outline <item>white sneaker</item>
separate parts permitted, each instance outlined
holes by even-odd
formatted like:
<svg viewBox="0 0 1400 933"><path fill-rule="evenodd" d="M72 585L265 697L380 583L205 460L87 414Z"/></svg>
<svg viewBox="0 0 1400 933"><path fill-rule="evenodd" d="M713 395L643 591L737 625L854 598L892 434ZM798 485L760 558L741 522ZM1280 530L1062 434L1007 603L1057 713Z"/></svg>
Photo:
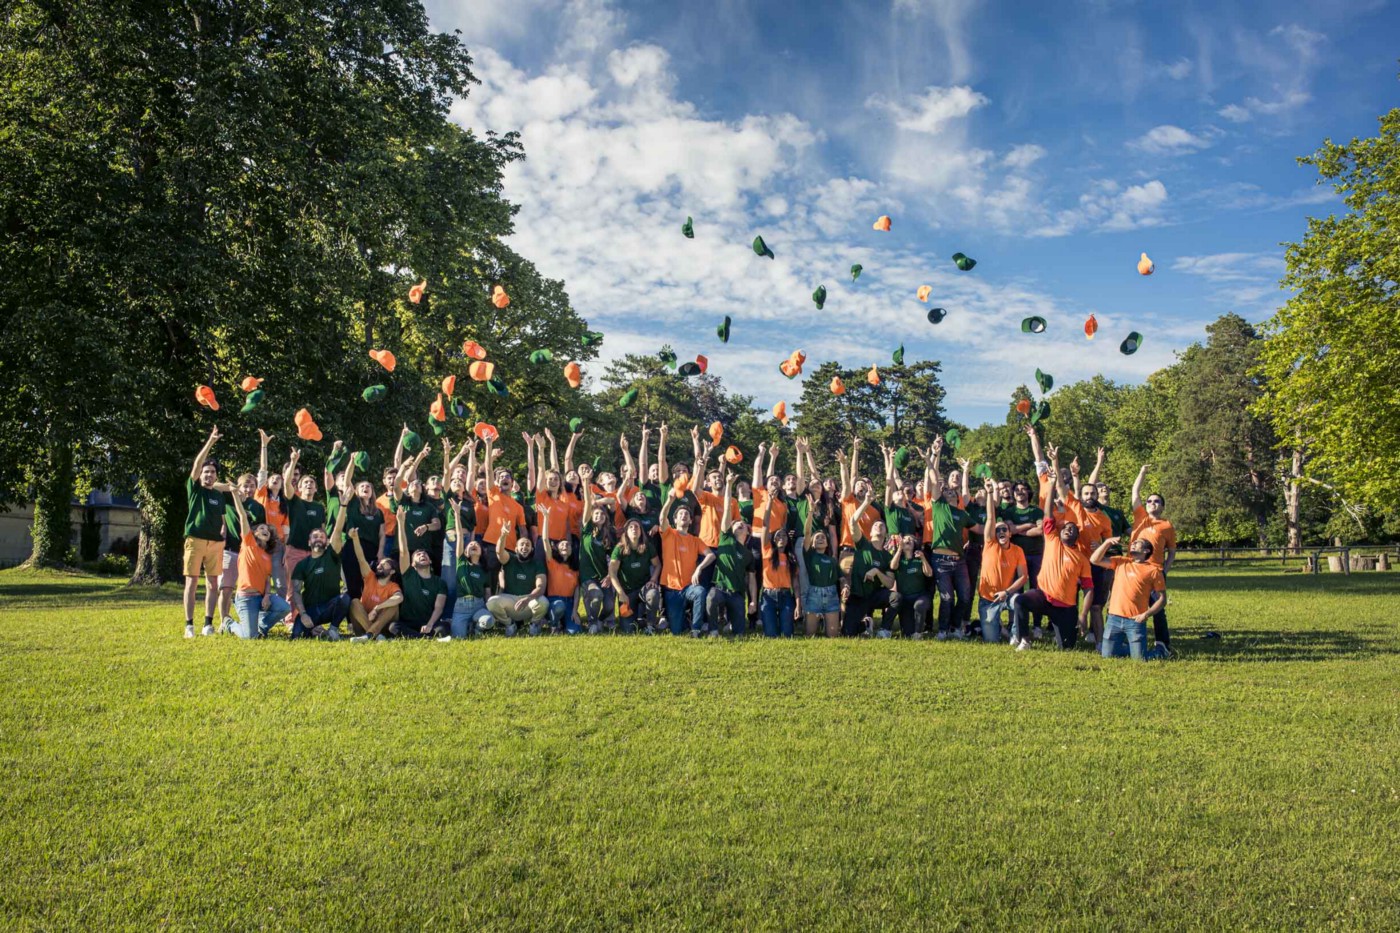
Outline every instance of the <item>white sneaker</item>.
<svg viewBox="0 0 1400 933"><path fill-rule="evenodd" d="M952 637L958 640L966 640L968 636L966 633L961 630L956 630L952 633Z"/></svg>
<svg viewBox="0 0 1400 933"><path fill-rule="evenodd" d="M191 639L195 637L195 632L193 624L187 624L185 627L185 633L184 637Z"/></svg>
<svg viewBox="0 0 1400 933"><path fill-rule="evenodd" d="M379 642L383 642L388 641L388 637L383 634L378 634L380 635L375 636L375 641Z"/></svg>
<svg viewBox="0 0 1400 933"><path fill-rule="evenodd" d="M949 633L945 631L940 630L935 637L938 641L946 641L949 637Z"/></svg>
<svg viewBox="0 0 1400 933"><path fill-rule="evenodd" d="M210 624L205 624L202 628L201 635L206 636L213 636L215 633L214 627Z"/></svg>
<svg viewBox="0 0 1400 933"><path fill-rule="evenodd" d="M452 635L445 635L437 638L436 640L441 643L450 642L453 640Z"/></svg>
<svg viewBox="0 0 1400 933"><path fill-rule="evenodd" d="M1095 646L1096 642L1095 635L1091 632L1085 634L1084 639L1086 644L1091 647Z"/></svg>
<svg viewBox="0 0 1400 933"><path fill-rule="evenodd" d="M1033 640L1042 640L1044 636L1043 628L1039 626L1035 626L1032 631L1032 636Z"/></svg>
<svg viewBox="0 0 1400 933"><path fill-rule="evenodd" d="M364 635L352 637L348 640L352 643L364 643L371 640L371 636L367 634Z"/></svg>
<svg viewBox="0 0 1400 933"><path fill-rule="evenodd" d="M892 638L893 632L888 629L881 628L877 631L876 636L877 638L886 639Z"/></svg>
<svg viewBox="0 0 1400 933"><path fill-rule="evenodd" d="M229 616L224 617L218 630L218 634L232 633L234 625L234 620Z"/></svg>
<svg viewBox="0 0 1400 933"><path fill-rule="evenodd" d="M925 633L921 631L917 631L911 635L911 639L917 641L925 639Z"/></svg>
<svg viewBox="0 0 1400 933"><path fill-rule="evenodd" d="M1015 650L1020 651L1029 650L1031 647L1031 642L1023 637L1016 646Z"/></svg>

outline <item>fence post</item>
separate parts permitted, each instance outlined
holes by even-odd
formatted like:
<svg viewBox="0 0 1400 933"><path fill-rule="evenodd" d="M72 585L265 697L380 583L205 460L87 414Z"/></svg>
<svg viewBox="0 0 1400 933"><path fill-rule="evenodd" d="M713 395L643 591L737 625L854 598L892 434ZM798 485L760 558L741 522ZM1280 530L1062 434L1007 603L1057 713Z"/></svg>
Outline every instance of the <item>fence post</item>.
<svg viewBox="0 0 1400 933"><path fill-rule="evenodd" d="M1351 571L1350 564L1350 547L1343 547L1340 551L1341 561L1343 573L1349 576Z"/></svg>

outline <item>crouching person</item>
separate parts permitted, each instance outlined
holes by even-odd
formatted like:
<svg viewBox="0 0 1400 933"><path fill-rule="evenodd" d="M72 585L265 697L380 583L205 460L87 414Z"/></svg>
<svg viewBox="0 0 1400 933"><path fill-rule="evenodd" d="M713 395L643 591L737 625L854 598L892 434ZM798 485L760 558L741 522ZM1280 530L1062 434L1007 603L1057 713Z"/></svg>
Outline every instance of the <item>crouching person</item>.
<svg viewBox="0 0 1400 933"><path fill-rule="evenodd" d="M348 614L354 636L352 642L365 642L372 639L385 640L384 631L397 619L403 600L402 590L394 580L394 564L389 558L381 558L373 568L366 560L358 529L353 527L348 534L359 568L362 583L360 597L350 599Z"/></svg>
<svg viewBox="0 0 1400 933"><path fill-rule="evenodd" d="M398 538L400 574L403 600L399 610L398 618L389 624L389 633L393 636L407 638L420 638L436 635L443 640L449 640L448 620L443 618L448 594L446 584L434 569L432 555L429 550L421 547L409 554L409 534L399 534ZM398 520L400 528L407 528L408 514L404 509L399 509Z"/></svg>
<svg viewBox="0 0 1400 933"><path fill-rule="evenodd" d="M657 583L660 572L660 558L637 519L629 519L625 526L619 542L612 551L609 564L609 578L619 601L619 627L623 633L634 633L639 625L645 630L657 619L660 602L660 592Z"/></svg>
<svg viewBox="0 0 1400 933"><path fill-rule="evenodd" d="M1146 622L1164 607L1166 599L1166 581L1161 569L1153 560L1154 544L1145 537L1134 538L1129 547L1130 557L1108 557L1108 550L1121 540L1117 536L1102 541L1090 559L1099 568L1113 571L1113 580L1100 649L1103 658L1128 656L1139 661L1148 660ZM1164 657L1166 652L1154 652L1153 657Z"/></svg>
<svg viewBox="0 0 1400 933"><path fill-rule="evenodd" d="M321 527L314 527L306 536L310 550L296 565L292 573L292 604L296 613L291 635L293 639L305 637L322 637L334 641L340 638L339 625L346 619L350 598L341 592L341 567L339 555L342 546L346 510L340 509L330 538Z"/></svg>
<svg viewBox="0 0 1400 933"><path fill-rule="evenodd" d="M275 593L271 585L272 575L272 555L279 545L271 526L261 522L251 527L244 503L235 495L232 499L239 520L241 547L238 552L237 575L234 603L240 621L233 622L229 630L241 638L250 639L263 636L291 611L291 604Z"/></svg>
<svg viewBox="0 0 1400 933"><path fill-rule="evenodd" d="M478 541L467 538L465 531L460 537L455 552L455 565L452 569L457 585L457 597L452 609L450 626L452 638L466 638L491 627L492 617L486 606L485 589L488 575L482 560L484 551ZM462 502L459 497L451 502L455 528L464 529L462 522Z"/></svg>
<svg viewBox="0 0 1400 933"><path fill-rule="evenodd" d="M1012 605L1012 597L1021 591L1029 579L1025 554L1018 545L1011 543L1011 529L1007 522L997 517L996 508L986 509L983 539L984 541L979 576L979 597L978 610L983 639L987 643L998 643L1001 639L1003 617ZM995 502L995 488L990 478L985 483L987 502Z"/></svg>
<svg viewBox="0 0 1400 933"><path fill-rule="evenodd" d="M501 592L487 601L487 607L496 623L502 624L505 636L514 636L520 623L529 623L529 634L535 636L541 634L541 624L548 612L549 604L545 597L546 581L545 569L534 553L533 545L528 537L519 536L513 551L504 547L504 531L496 549L501 564L500 577Z"/></svg>

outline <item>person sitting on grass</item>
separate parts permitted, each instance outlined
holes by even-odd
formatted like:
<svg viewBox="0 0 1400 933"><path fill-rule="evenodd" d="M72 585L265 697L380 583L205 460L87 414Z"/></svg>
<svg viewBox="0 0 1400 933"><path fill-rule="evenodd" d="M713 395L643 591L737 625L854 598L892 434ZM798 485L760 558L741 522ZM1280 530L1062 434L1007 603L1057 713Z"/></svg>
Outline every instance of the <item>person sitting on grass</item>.
<svg viewBox="0 0 1400 933"><path fill-rule="evenodd" d="M1041 612L1048 616L1059 648L1069 650L1076 645L1078 628L1077 599L1081 588L1092 601L1092 578L1089 561L1077 547L1079 528L1074 521L1061 521L1055 514L1054 495L1057 485L1061 483L1057 447L1051 445L1046 449L1050 459L1047 469L1040 472L1041 504L1045 517L1042 522L1044 537L1044 554L1037 587L1013 599L1013 636L1017 650L1027 650L1031 643L1025 636L1027 619L1032 613Z"/></svg>
<svg viewBox="0 0 1400 933"><path fill-rule="evenodd" d="M899 597L899 609L898 614L903 637L913 640L923 640L932 603L932 597L929 591L929 580L934 577L934 570L921 547L920 537L910 533L899 537L899 547L889 562L889 569L896 582L895 586Z"/></svg>
<svg viewBox="0 0 1400 933"><path fill-rule="evenodd" d="M486 605L486 593L488 574L483 563L483 548L479 542L466 536L464 532L460 540L466 542L464 546L458 543L454 551L454 571L457 588L457 599L453 606L450 625L452 637L458 639L470 637L479 630L491 627L492 616ZM474 510L470 498L453 499L451 506L454 527L465 530L468 526L463 524L466 514Z"/></svg>
<svg viewBox="0 0 1400 933"><path fill-rule="evenodd" d="M1011 606L1012 597L1022 591L1028 580L1026 557L1020 547L1011 542L1011 528L1007 521L997 517L997 510L990 506L984 513L984 539L979 577L979 597L978 610L984 643L1000 642L1003 616ZM987 502L994 502L995 488L993 480L989 478L984 481Z"/></svg>
<svg viewBox="0 0 1400 933"><path fill-rule="evenodd" d="M639 625L647 632L655 622L660 601L658 582L660 571L660 560L652 538L645 533L642 523L635 519L629 519L624 526L619 542L612 552L609 565L609 577L619 598L620 627L624 633L633 633Z"/></svg>
<svg viewBox="0 0 1400 933"><path fill-rule="evenodd" d="M1102 541L1091 557L1095 566L1114 571L1112 587L1100 650L1104 658L1129 656L1134 660L1147 660L1149 656L1146 646L1146 620L1161 609L1166 600L1166 581L1161 569L1152 560L1154 546L1147 537L1137 537L1129 545L1130 558L1108 556L1108 551L1121 540L1115 536ZM1158 652L1155 656L1165 656L1165 652Z"/></svg>
<svg viewBox="0 0 1400 933"><path fill-rule="evenodd" d="M351 597L348 613L353 633L352 642L365 642L371 640L386 640L383 631L396 620L403 601L403 592L394 579L394 562L387 557L379 557L372 567L366 558L359 528L351 528L348 534L358 566L362 583L359 598Z"/></svg>
<svg viewBox="0 0 1400 933"><path fill-rule="evenodd" d="M851 548L850 581L846 593L843 632L847 637L864 635L885 638L892 637L891 626L900 606L900 597L895 588L895 578L883 568L888 567L889 558L885 556L886 526L883 521L872 521L869 536L864 533L863 517L869 514L873 493L870 483L863 483L861 501L844 510L847 531L853 544ZM876 630L874 619L876 608L882 611L882 626Z"/></svg>
<svg viewBox="0 0 1400 933"><path fill-rule="evenodd" d="M208 456L220 436L216 426L196 456L186 486L188 509L184 530L184 582L185 638L194 638L194 615L198 583L202 575L205 581L205 614L202 635L214 635L213 620L215 615L223 569L225 495L215 486L218 482L218 467Z"/></svg>
<svg viewBox="0 0 1400 933"><path fill-rule="evenodd" d="M241 546L239 550L234 605L239 620L230 620L224 630L244 639L262 637L291 611L291 604L275 593L272 583L272 556L279 543L271 526L264 522L251 523L244 497L236 494L230 498L237 515Z"/></svg>
<svg viewBox="0 0 1400 933"><path fill-rule="evenodd" d="M539 510L540 532L540 544L544 557L546 572L546 595L550 624L555 633L580 634L583 630L576 618L579 572L577 556L574 552L572 540L566 535L555 540L551 540L551 521L567 524L566 510L561 505L549 510Z"/></svg>
<svg viewBox="0 0 1400 933"><path fill-rule="evenodd" d="M511 534L515 532L508 519L501 524L496 549L501 566L500 575L501 592L487 601L487 606L495 622L501 623L505 636L515 636L518 623L529 622L529 636L541 635L541 623L548 613L549 606L545 596L547 577L545 568L536 555L530 538L524 534L517 534L513 550L507 543Z"/></svg>
<svg viewBox="0 0 1400 933"><path fill-rule="evenodd" d="M425 534L419 538L420 546L410 552L410 534L412 522L409 511L401 503L397 513L398 526L402 533L397 535L399 551L399 570L403 597L398 616L388 627L391 636L406 638L421 638L436 635L442 640L450 640L449 621L443 618L447 597L446 585L434 569L431 549L433 545L431 537Z"/></svg>
<svg viewBox="0 0 1400 933"><path fill-rule="evenodd" d="M339 625L347 616L349 596L341 593L341 573L339 553L343 544L343 530L346 513L342 508L338 513L332 536L328 536L323 528L315 526L306 531L305 540L309 548L305 555L294 567L291 574L291 603L295 610L291 638L322 637L334 641L340 638ZM310 475L301 477L302 493L310 492L314 497L315 481ZM306 511L294 512L292 521L294 536L298 521L306 521ZM324 507L303 498L292 501L292 506L301 501L303 509L312 504L324 513Z"/></svg>

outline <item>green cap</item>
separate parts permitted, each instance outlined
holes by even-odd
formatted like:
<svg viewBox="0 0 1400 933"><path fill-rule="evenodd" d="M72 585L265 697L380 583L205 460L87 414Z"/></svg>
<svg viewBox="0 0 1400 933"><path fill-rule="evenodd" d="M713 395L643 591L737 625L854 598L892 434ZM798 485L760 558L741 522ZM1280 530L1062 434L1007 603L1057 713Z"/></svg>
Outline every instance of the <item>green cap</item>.
<svg viewBox="0 0 1400 933"><path fill-rule="evenodd" d="M904 470L907 466L910 457L910 453L907 447L902 446L896 450L894 457L894 465L897 470Z"/></svg>
<svg viewBox="0 0 1400 933"><path fill-rule="evenodd" d="M533 364L539 364L552 361L553 355L551 351L547 349L537 349L529 354L529 361Z"/></svg>
<svg viewBox="0 0 1400 933"><path fill-rule="evenodd" d="M949 446L955 453L960 450L962 443L962 438L960 432L957 428L951 428L946 432L945 437L946 441Z"/></svg>
<svg viewBox="0 0 1400 933"><path fill-rule="evenodd" d="M369 456L366 451L358 451L352 456L352 461L357 472L364 472L368 471L370 463Z"/></svg>
<svg viewBox="0 0 1400 933"><path fill-rule="evenodd" d="M380 401L387 395L387 387L381 384L377 384L365 388L362 393L362 398L367 402L372 403Z"/></svg>
<svg viewBox="0 0 1400 933"><path fill-rule="evenodd" d="M684 236L689 239L694 239L693 217L688 216L681 229Z"/></svg>
<svg viewBox="0 0 1400 933"><path fill-rule="evenodd" d="M441 437L446 433L447 429L446 422L440 422L434 419L430 418L429 423L434 436Z"/></svg>
<svg viewBox="0 0 1400 933"><path fill-rule="evenodd" d="M468 411L464 403L459 399L454 399L452 405L452 411L457 417L465 419L468 415Z"/></svg>
<svg viewBox="0 0 1400 933"><path fill-rule="evenodd" d="M989 464L985 463L980 463L972 471L974 477L985 479L989 479L993 478L993 472Z"/></svg>
<svg viewBox="0 0 1400 933"><path fill-rule="evenodd" d="M951 257L959 270L964 272L973 270L977 261L958 251Z"/></svg>
<svg viewBox="0 0 1400 933"><path fill-rule="evenodd" d="M333 453L328 459L326 464L326 468L329 472L334 473L338 471L349 455L343 446L339 451Z"/></svg>
<svg viewBox="0 0 1400 933"><path fill-rule="evenodd" d="M819 285L812 294L812 298L818 310L822 310L827 297L827 291L823 285Z"/></svg>
<svg viewBox="0 0 1400 933"><path fill-rule="evenodd" d="M501 377L498 375L492 377L487 384L487 389L493 394L500 396L509 396L509 391L508 386Z"/></svg>
<svg viewBox="0 0 1400 933"><path fill-rule="evenodd" d="M582 346L587 347L592 347L602 342L603 338L603 333L587 330L583 335L581 339Z"/></svg>
<svg viewBox="0 0 1400 933"><path fill-rule="evenodd" d="M892 354L893 365L900 366L904 365L904 359L905 349L902 343Z"/></svg>
<svg viewBox="0 0 1400 933"><path fill-rule="evenodd" d="M759 256L766 256L767 258L774 259L775 255L768 247L761 236L756 236L753 242L753 251Z"/></svg>
<svg viewBox="0 0 1400 933"><path fill-rule="evenodd" d="M241 409L241 413L247 413L252 411L260 405L265 395L265 391L259 388L251 391L246 397L245 402Z"/></svg>
<svg viewBox="0 0 1400 933"><path fill-rule="evenodd" d="M1047 400L1042 400L1032 411L1029 418L1030 424L1034 425L1046 419L1050 416L1050 405Z"/></svg>
<svg viewBox="0 0 1400 933"><path fill-rule="evenodd" d="M929 323L937 325L948 315L946 309L939 307L934 307L929 310L927 317Z"/></svg>
<svg viewBox="0 0 1400 933"><path fill-rule="evenodd" d="M402 438L402 447L406 453L413 454L417 452L423 445L422 438L416 433L411 430Z"/></svg>
<svg viewBox="0 0 1400 933"><path fill-rule="evenodd" d="M682 377L688 378L689 377L700 375L702 371L700 367L697 363L689 361L680 365L678 369L678 374Z"/></svg>
<svg viewBox="0 0 1400 933"><path fill-rule="evenodd" d="M672 350L664 349L658 352L658 358L665 366L673 371L677 370L677 354Z"/></svg>
<svg viewBox="0 0 1400 933"><path fill-rule="evenodd" d="M863 270L863 266L860 264L853 264L850 270L851 278L853 282L859 278Z"/></svg>
<svg viewBox="0 0 1400 933"><path fill-rule="evenodd" d="M635 387L626 391L620 398L617 403L619 408L625 408L634 403L638 396L639 390Z"/></svg>
<svg viewBox="0 0 1400 933"><path fill-rule="evenodd" d="M583 419L580 417L573 417L568 423L569 428L571 433L578 433L583 424Z"/></svg>
<svg viewBox="0 0 1400 933"><path fill-rule="evenodd" d="M602 456L598 455L593 458L592 465L595 474L599 473Z"/></svg>
<svg viewBox="0 0 1400 933"><path fill-rule="evenodd" d="M722 323L717 327L716 332L721 342L725 343L729 342L731 323L731 317L725 316Z"/></svg>
<svg viewBox="0 0 1400 933"><path fill-rule="evenodd" d="M1021 325L1021 329L1023 333L1032 333L1039 334L1046 330L1047 323L1045 318L1038 316L1031 316L1022 320Z"/></svg>
<svg viewBox="0 0 1400 933"><path fill-rule="evenodd" d="M1120 345L1120 352L1125 355L1133 355L1139 348L1144 338L1141 333L1134 331L1129 334Z"/></svg>
<svg viewBox="0 0 1400 933"><path fill-rule="evenodd" d="M1050 374L1042 372L1038 367L1035 372L1035 377L1042 393L1046 393L1050 392L1053 386L1054 382L1053 378Z"/></svg>

